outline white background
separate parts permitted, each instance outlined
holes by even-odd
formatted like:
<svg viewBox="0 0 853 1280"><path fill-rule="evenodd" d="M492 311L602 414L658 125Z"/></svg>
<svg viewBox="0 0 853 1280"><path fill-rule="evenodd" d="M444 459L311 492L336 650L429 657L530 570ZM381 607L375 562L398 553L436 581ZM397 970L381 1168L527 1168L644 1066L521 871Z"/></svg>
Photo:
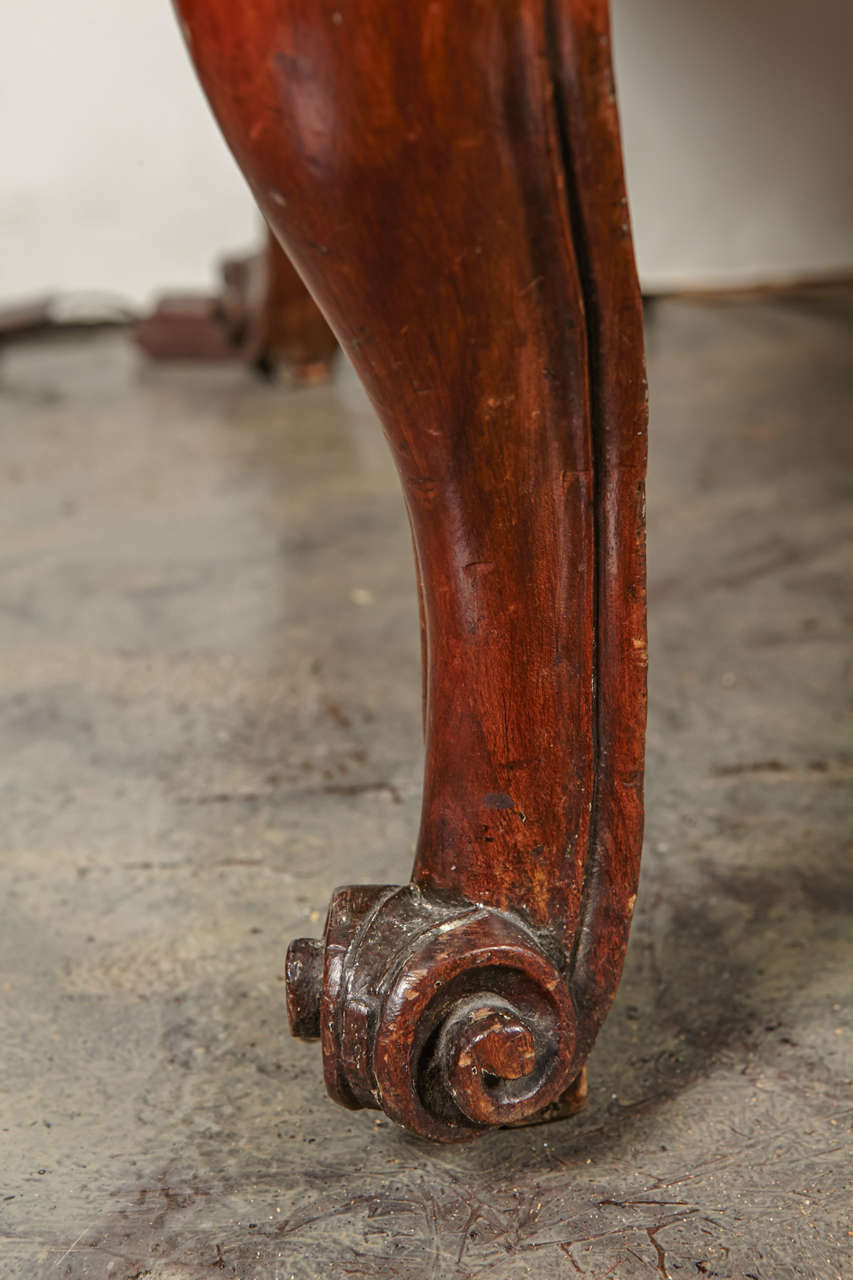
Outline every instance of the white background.
<svg viewBox="0 0 853 1280"><path fill-rule="evenodd" d="M616 65L638 261L645 288L747 283L853 270L853 0L613 0ZM258 239L257 214L203 101L167 0L0 0L0 300L52 290L111 290L138 304L162 287L208 285L220 254L251 247Z"/></svg>

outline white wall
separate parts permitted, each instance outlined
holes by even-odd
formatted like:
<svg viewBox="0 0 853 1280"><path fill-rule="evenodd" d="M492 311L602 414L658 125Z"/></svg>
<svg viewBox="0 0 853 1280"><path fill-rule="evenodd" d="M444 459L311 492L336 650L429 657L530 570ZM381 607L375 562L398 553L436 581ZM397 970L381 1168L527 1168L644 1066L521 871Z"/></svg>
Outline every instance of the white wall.
<svg viewBox="0 0 853 1280"><path fill-rule="evenodd" d="M168 0L0 0L0 297L58 289L114 290L140 301L162 286L208 284L214 260L225 251L251 246L257 238L259 217L202 97Z"/></svg>
<svg viewBox="0 0 853 1280"><path fill-rule="evenodd" d="M626 168L639 267L645 287L743 283L853 271L853 0L612 0L616 71L620 96Z"/></svg>
<svg viewBox="0 0 853 1280"><path fill-rule="evenodd" d="M853 2L845 0L613 0L617 68L638 261L646 287L745 282L853 270ZM51 290L113 290L139 303L163 286L207 286L219 255L250 245L258 237L256 215L195 82L167 0L0 0L0 299Z"/></svg>

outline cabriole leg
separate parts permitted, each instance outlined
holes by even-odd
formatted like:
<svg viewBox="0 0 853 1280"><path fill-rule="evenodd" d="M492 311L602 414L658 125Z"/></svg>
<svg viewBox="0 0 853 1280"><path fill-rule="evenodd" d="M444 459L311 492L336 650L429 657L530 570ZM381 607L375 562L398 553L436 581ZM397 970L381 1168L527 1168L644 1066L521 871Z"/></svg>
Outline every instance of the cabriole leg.
<svg viewBox="0 0 853 1280"><path fill-rule="evenodd" d="M424 619L426 756L422 818L412 882L404 887L349 887L334 895L323 940L293 943L287 961L290 1015L296 1033L321 1038L328 1092L346 1107L378 1107L422 1136L451 1142L540 1116L577 1080L618 984L636 891L641 837L646 664L643 515L646 420L640 307L624 192L605 0L244 0L178 0L189 45L220 125L259 203L367 387L396 458L413 528Z"/></svg>

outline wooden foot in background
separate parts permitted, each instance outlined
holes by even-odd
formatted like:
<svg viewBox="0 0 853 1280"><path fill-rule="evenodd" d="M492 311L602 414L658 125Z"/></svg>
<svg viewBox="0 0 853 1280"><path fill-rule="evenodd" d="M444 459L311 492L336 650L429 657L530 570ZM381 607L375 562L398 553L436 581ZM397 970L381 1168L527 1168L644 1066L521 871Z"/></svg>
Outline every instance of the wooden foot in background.
<svg viewBox="0 0 853 1280"><path fill-rule="evenodd" d="M297 384L326 381L337 346L333 333L273 234L268 231L263 251L248 257L227 259L222 266L223 289L219 296L175 294L163 296L153 311L134 327L134 339L150 358L165 361L200 360L244 360L268 378L283 370Z"/></svg>

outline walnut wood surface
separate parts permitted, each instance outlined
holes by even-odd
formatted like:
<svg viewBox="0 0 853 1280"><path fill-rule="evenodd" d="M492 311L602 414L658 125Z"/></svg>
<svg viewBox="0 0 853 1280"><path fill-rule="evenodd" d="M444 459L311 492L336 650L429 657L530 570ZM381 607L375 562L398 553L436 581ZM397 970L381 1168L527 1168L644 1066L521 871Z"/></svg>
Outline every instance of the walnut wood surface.
<svg viewBox="0 0 853 1280"><path fill-rule="evenodd" d="M413 529L424 622L426 761L422 818L411 887L340 890L332 902L324 946L296 943L288 957L291 1018L301 1033L321 1034L328 1089L345 1106L378 1106L426 1137L451 1141L534 1116L554 1103L579 1074L619 980L639 872L645 691L643 492L646 417L640 303L634 270L603 0L416 0L404 6L390 0L178 0L188 43L220 125L260 205L367 386L395 454Z"/></svg>

